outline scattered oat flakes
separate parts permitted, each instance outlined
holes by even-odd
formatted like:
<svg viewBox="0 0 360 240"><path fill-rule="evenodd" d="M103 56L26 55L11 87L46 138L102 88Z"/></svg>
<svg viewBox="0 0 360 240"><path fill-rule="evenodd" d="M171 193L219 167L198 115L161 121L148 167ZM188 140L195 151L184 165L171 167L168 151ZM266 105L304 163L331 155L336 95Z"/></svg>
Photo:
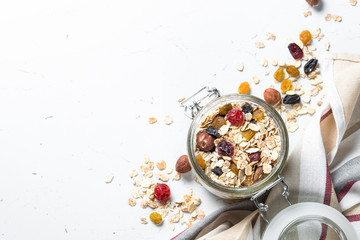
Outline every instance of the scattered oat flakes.
<svg viewBox="0 0 360 240"><path fill-rule="evenodd" d="M316 37L317 40L320 41L324 36L324 34L322 33L320 34Z"/></svg>
<svg viewBox="0 0 360 240"><path fill-rule="evenodd" d="M357 4L357 0L351 0L349 1L352 6L355 6Z"/></svg>
<svg viewBox="0 0 360 240"><path fill-rule="evenodd" d="M308 11L304 12L304 17L306 17L313 14L312 13L309 9Z"/></svg>
<svg viewBox="0 0 360 240"><path fill-rule="evenodd" d="M264 59L261 60L261 66L266 67L268 66L268 60L264 58Z"/></svg>
<svg viewBox="0 0 360 240"><path fill-rule="evenodd" d="M330 16L332 15L328 13L325 17L325 20L328 21L330 20L332 16Z"/></svg>
<svg viewBox="0 0 360 240"><path fill-rule="evenodd" d="M303 42L299 40L297 43L297 44L302 50L304 47L304 46Z"/></svg>
<svg viewBox="0 0 360 240"><path fill-rule="evenodd" d="M267 69L264 73L265 76L268 76L270 73Z"/></svg>
<svg viewBox="0 0 360 240"><path fill-rule="evenodd" d="M334 15L333 18L335 21L340 22L342 21L342 17L337 15Z"/></svg>
<svg viewBox="0 0 360 240"><path fill-rule="evenodd" d="M173 180L177 181L180 180L181 176L182 175L178 172L176 172L173 176Z"/></svg>
<svg viewBox="0 0 360 240"><path fill-rule="evenodd" d="M200 183L197 177L195 177L194 180L196 183Z"/></svg>
<svg viewBox="0 0 360 240"><path fill-rule="evenodd" d="M162 161L156 163L157 168L160 170L164 170L166 167L166 163L163 159Z"/></svg>
<svg viewBox="0 0 360 240"><path fill-rule="evenodd" d="M237 60L235 63L236 69L242 72L244 69L244 65L241 61Z"/></svg>
<svg viewBox="0 0 360 240"><path fill-rule="evenodd" d="M135 169L134 169L129 173L131 174L129 174L131 178L136 177L138 173L139 172Z"/></svg>
<svg viewBox="0 0 360 240"><path fill-rule="evenodd" d="M271 56L270 57L270 61L273 66L277 66L278 64L278 62L275 57Z"/></svg>
<svg viewBox="0 0 360 240"><path fill-rule="evenodd" d="M167 174L171 174L173 170L174 169L170 166L168 166L165 171Z"/></svg>
<svg viewBox="0 0 360 240"><path fill-rule="evenodd" d="M318 106L320 107L323 103L323 101L319 100L317 103Z"/></svg>
<svg viewBox="0 0 360 240"><path fill-rule="evenodd" d="M294 66L297 68L301 67L302 62L300 61L302 60L297 60L296 62L295 60Z"/></svg>
<svg viewBox="0 0 360 240"><path fill-rule="evenodd" d="M159 173L161 172L157 173L158 178L162 181L167 182L169 180L169 176L167 174Z"/></svg>
<svg viewBox="0 0 360 240"><path fill-rule="evenodd" d="M129 198L128 200L128 204L131 206L135 206L136 204L136 200L132 199L134 198Z"/></svg>
<svg viewBox="0 0 360 240"><path fill-rule="evenodd" d="M108 174L105 179L105 183L111 183L113 181L114 177L114 175L112 174Z"/></svg>
<svg viewBox="0 0 360 240"><path fill-rule="evenodd" d="M254 76L253 75L252 79L255 84L257 84L261 81L260 80L258 77Z"/></svg>
<svg viewBox="0 0 360 240"><path fill-rule="evenodd" d="M326 51L329 51L330 47L330 43L328 42L326 42L324 46Z"/></svg>
<svg viewBox="0 0 360 240"><path fill-rule="evenodd" d="M295 132L299 127L300 126L296 123L293 123L291 122L287 124L287 128L289 132Z"/></svg>
<svg viewBox="0 0 360 240"><path fill-rule="evenodd" d="M308 50L312 51L316 51L316 47L312 45L309 45L308 48Z"/></svg>
<svg viewBox="0 0 360 240"><path fill-rule="evenodd" d="M285 62L280 60L278 63L278 65L284 67L286 65Z"/></svg>
<svg viewBox="0 0 360 240"><path fill-rule="evenodd" d="M264 48L265 46L265 44L264 43L260 41L256 41L255 43L255 47L260 48Z"/></svg>
<svg viewBox="0 0 360 240"><path fill-rule="evenodd" d="M169 125L173 123L173 118L171 116L167 115L166 117L165 115L164 122L166 125Z"/></svg>
<svg viewBox="0 0 360 240"><path fill-rule="evenodd" d="M270 40L268 39L275 40L276 38L277 37L273 34L269 32L266 34L266 39L267 39Z"/></svg>
<svg viewBox="0 0 360 240"><path fill-rule="evenodd" d="M147 224L148 223L146 219L146 217L141 217L140 220L142 224Z"/></svg>
<svg viewBox="0 0 360 240"><path fill-rule="evenodd" d="M185 97L182 97L178 99L179 104L180 103L184 101L185 99Z"/></svg>
<svg viewBox="0 0 360 240"><path fill-rule="evenodd" d="M144 159L144 163L148 163L149 161L149 156L146 154L144 154L143 161Z"/></svg>
<svg viewBox="0 0 360 240"><path fill-rule="evenodd" d="M148 120L150 124L153 124L157 122L157 119L154 117L150 117Z"/></svg>

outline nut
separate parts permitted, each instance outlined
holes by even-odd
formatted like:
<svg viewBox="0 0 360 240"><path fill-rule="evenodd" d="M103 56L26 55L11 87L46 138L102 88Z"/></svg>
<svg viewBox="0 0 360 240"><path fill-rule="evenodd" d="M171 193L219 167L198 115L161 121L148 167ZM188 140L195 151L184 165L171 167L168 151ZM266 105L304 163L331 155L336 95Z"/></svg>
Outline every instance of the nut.
<svg viewBox="0 0 360 240"><path fill-rule="evenodd" d="M255 182L260 178L261 178L263 171L263 167L261 166L262 167L258 167L255 172L253 176L253 182Z"/></svg>
<svg viewBox="0 0 360 240"><path fill-rule="evenodd" d="M188 157L187 155L184 155L180 156L176 163L176 171L180 173L185 173L190 171L191 169L190 163L189 162Z"/></svg>
<svg viewBox="0 0 360 240"><path fill-rule="evenodd" d="M214 142L215 138L206 132L204 131L203 131L199 133L197 137L197 146L198 146L200 150L207 151L211 151L214 147L215 146Z"/></svg>
<svg viewBox="0 0 360 240"><path fill-rule="evenodd" d="M273 106L277 105L281 100L281 94L276 89L272 88L269 88L264 91L264 98L266 102Z"/></svg>
<svg viewBox="0 0 360 240"><path fill-rule="evenodd" d="M313 7L317 6L319 4L320 0L305 0Z"/></svg>

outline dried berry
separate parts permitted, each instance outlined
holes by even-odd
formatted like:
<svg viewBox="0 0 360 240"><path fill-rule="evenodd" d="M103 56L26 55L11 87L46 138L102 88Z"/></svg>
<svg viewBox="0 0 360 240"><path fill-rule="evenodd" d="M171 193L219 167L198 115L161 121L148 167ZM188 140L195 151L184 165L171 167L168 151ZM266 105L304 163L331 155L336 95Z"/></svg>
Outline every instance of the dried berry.
<svg viewBox="0 0 360 240"><path fill-rule="evenodd" d="M280 66L275 72L274 75L273 74L275 80L280 81L285 77L284 70L284 68Z"/></svg>
<svg viewBox="0 0 360 240"><path fill-rule="evenodd" d="M246 130L242 132L242 136L248 141L255 135L255 132L253 130L249 129L247 130Z"/></svg>
<svg viewBox="0 0 360 240"><path fill-rule="evenodd" d="M247 103L242 106L242 111L244 114L248 113L252 113L253 111L253 106L252 108L251 104Z"/></svg>
<svg viewBox="0 0 360 240"><path fill-rule="evenodd" d="M206 132L216 138L217 138L221 135L219 134L217 129L213 127L208 127L206 130Z"/></svg>
<svg viewBox="0 0 360 240"><path fill-rule="evenodd" d="M305 30L301 32L299 36L300 39L303 43L305 45L312 39L312 35L311 34L308 30Z"/></svg>
<svg viewBox="0 0 360 240"><path fill-rule="evenodd" d="M257 111L254 111L253 115L253 119L255 119L257 121L264 119L265 116L263 111L259 109L255 110Z"/></svg>
<svg viewBox="0 0 360 240"><path fill-rule="evenodd" d="M301 60L303 56L303 52L301 48L296 44L294 43L292 43L288 45L288 48L291 54L295 60Z"/></svg>
<svg viewBox="0 0 360 240"><path fill-rule="evenodd" d="M295 77L295 78L299 76L300 75L300 71L293 65L287 65L286 67L286 71L291 77Z"/></svg>
<svg viewBox="0 0 360 240"><path fill-rule="evenodd" d="M207 133L208 132L203 131L199 133L197 137L197 146L198 146L200 150L206 151L210 151L213 150L214 146L215 146L214 142L215 138Z"/></svg>
<svg viewBox="0 0 360 240"><path fill-rule="evenodd" d="M203 155L197 155L196 158L196 160L200 168L203 169L205 168L206 164L202 156Z"/></svg>
<svg viewBox="0 0 360 240"><path fill-rule="evenodd" d="M151 213L149 217L151 221L157 225L161 224L163 220L161 215L159 213L155 212Z"/></svg>
<svg viewBox="0 0 360 240"><path fill-rule="evenodd" d="M261 178L263 174L263 167L261 166L259 167L255 170L255 172L253 176L253 182L255 182Z"/></svg>
<svg viewBox="0 0 360 240"><path fill-rule="evenodd" d="M218 154L221 155L232 157L234 154L234 146L229 142L224 140L220 142L217 147L218 149Z"/></svg>
<svg viewBox="0 0 360 240"><path fill-rule="evenodd" d="M221 127L222 126L226 124L226 121L224 117L220 116L216 116L212 123L211 122L211 126L219 130Z"/></svg>
<svg viewBox="0 0 360 240"><path fill-rule="evenodd" d="M170 196L171 192L170 191L170 187L169 189L168 185L162 183L158 183L160 184L157 184L154 190L154 195L155 199L156 199L161 202L164 202L168 200Z"/></svg>
<svg viewBox="0 0 360 240"><path fill-rule="evenodd" d="M218 176L221 176L223 173L222 169L220 167L216 167L210 171L212 171L212 172Z"/></svg>
<svg viewBox="0 0 360 240"><path fill-rule="evenodd" d="M281 100L281 96L280 92L273 88L269 88L264 91L264 100L268 103L273 106L277 105ZM254 114L253 113L253 118L256 120L254 116Z"/></svg>
<svg viewBox="0 0 360 240"><path fill-rule="evenodd" d="M238 175L239 170L236 165L237 164L231 163L230 165L230 169L234 174Z"/></svg>
<svg viewBox="0 0 360 240"><path fill-rule="evenodd" d="M247 94L249 92L250 88L250 86L248 82L245 82L241 83L238 89L238 92L241 94Z"/></svg>
<svg viewBox="0 0 360 240"><path fill-rule="evenodd" d="M281 85L281 89L284 93L285 92L292 90L292 81L288 79L284 79L286 80L282 81Z"/></svg>
<svg viewBox="0 0 360 240"><path fill-rule="evenodd" d="M229 104L226 104L220 107L219 111L219 115L220 114L225 116L233 107L231 103L227 103Z"/></svg>
<svg viewBox="0 0 360 240"><path fill-rule="evenodd" d="M309 74L315 69L318 62L318 60L316 59L310 59L304 66L304 72L305 74Z"/></svg>
<svg viewBox="0 0 360 240"><path fill-rule="evenodd" d="M180 156L176 163L176 171L180 173L185 173L190 171L191 170L191 166L189 162L188 156L187 155L184 155Z"/></svg>
<svg viewBox="0 0 360 240"><path fill-rule="evenodd" d="M244 116L243 112L239 109L232 109L227 113L226 118L231 124L231 125L235 126L239 126L243 124L244 120Z"/></svg>
<svg viewBox="0 0 360 240"><path fill-rule="evenodd" d="M254 152L256 153L252 153L248 154L248 156L250 160L250 162L257 162L261 160L261 152Z"/></svg>
<svg viewBox="0 0 360 240"><path fill-rule="evenodd" d="M283 99L283 103L286 104L295 104L300 102L300 96L296 94L292 95L285 95L285 97Z"/></svg>

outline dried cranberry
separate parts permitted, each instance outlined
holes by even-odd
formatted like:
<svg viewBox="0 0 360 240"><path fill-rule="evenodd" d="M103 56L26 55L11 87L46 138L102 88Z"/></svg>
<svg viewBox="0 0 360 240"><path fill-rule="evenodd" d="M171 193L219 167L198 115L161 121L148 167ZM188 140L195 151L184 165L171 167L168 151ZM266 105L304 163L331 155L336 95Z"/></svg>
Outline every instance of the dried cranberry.
<svg viewBox="0 0 360 240"><path fill-rule="evenodd" d="M261 152L254 152L256 153L252 153L248 154L248 156L251 162L256 162L260 161L261 157Z"/></svg>
<svg viewBox="0 0 360 240"><path fill-rule="evenodd" d="M242 107L242 111L244 114L248 113L252 113L253 111L253 107L248 103L244 104Z"/></svg>
<svg viewBox="0 0 360 240"><path fill-rule="evenodd" d="M224 140L220 142L217 147L218 147L218 154L221 155L232 157L234 154L234 147L231 143Z"/></svg>
<svg viewBox="0 0 360 240"><path fill-rule="evenodd" d="M171 194L169 186L166 184L159 183L161 184L157 184L154 190L154 195L155 199L156 199L161 202L164 202L168 200Z"/></svg>
<svg viewBox="0 0 360 240"><path fill-rule="evenodd" d="M218 176L221 176L223 173L222 169L220 167L216 167L210 171L212 171L212 172Z"/></svg>
<svg viewBox="0 0 360 240"><path fill-rule="evenodd" d="M294 43L292 43L288 45L288 48L291 54L295 60L301 60L303 56L303 52L301 48L296 44Z"/></svg>
<svg viewBox="0 0 360 240"><path fill-rule="evenodd" d="M219 134L217 129L213 127L208 127L206 130L207 133L216 138L217 138L221 135Z"/></svg>
<svg viewBox="0 0 360 240"><path fill-rule="evenodd" d="M239 126L243 124L244 120L244 116L243 112L239 109L232 109L227 113L226 118L231 124L231 125L235 126Z"/></svg>

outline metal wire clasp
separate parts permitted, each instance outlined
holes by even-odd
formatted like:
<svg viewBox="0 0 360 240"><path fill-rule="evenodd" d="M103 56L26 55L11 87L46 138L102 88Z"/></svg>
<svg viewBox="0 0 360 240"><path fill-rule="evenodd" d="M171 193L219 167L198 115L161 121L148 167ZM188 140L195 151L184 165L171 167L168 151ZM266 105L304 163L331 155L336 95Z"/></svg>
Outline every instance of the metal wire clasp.
<svg viewBox="0 0 360 240"><path fill-rule="evenodd" d="M213 99L219 97L220 93L216 88L204 87L191 96L187 98L183 101L181 103L181 107L184 107L185 115L192 119L194 118L203 107Z"/></svg>
<svg viewBox="0 0 360 240"><path fill-rule="evenodd" d="M267 191L271 189L275 186L280 182L283 184L283 190L282 195L286 200L289 205L292 205L289 199L289 196L290 194L288 190L288 186L285 182L283 177L279 175L278 176L277 180L276 180L270 184L265 188L259 191L259 192L252 196L250 200L254 203L259 210L259 213L263 220L268 224L269 224L269 221L264 214L268 209L268 205L261 203L258 202L258 198L264 194Z"/></svg>

